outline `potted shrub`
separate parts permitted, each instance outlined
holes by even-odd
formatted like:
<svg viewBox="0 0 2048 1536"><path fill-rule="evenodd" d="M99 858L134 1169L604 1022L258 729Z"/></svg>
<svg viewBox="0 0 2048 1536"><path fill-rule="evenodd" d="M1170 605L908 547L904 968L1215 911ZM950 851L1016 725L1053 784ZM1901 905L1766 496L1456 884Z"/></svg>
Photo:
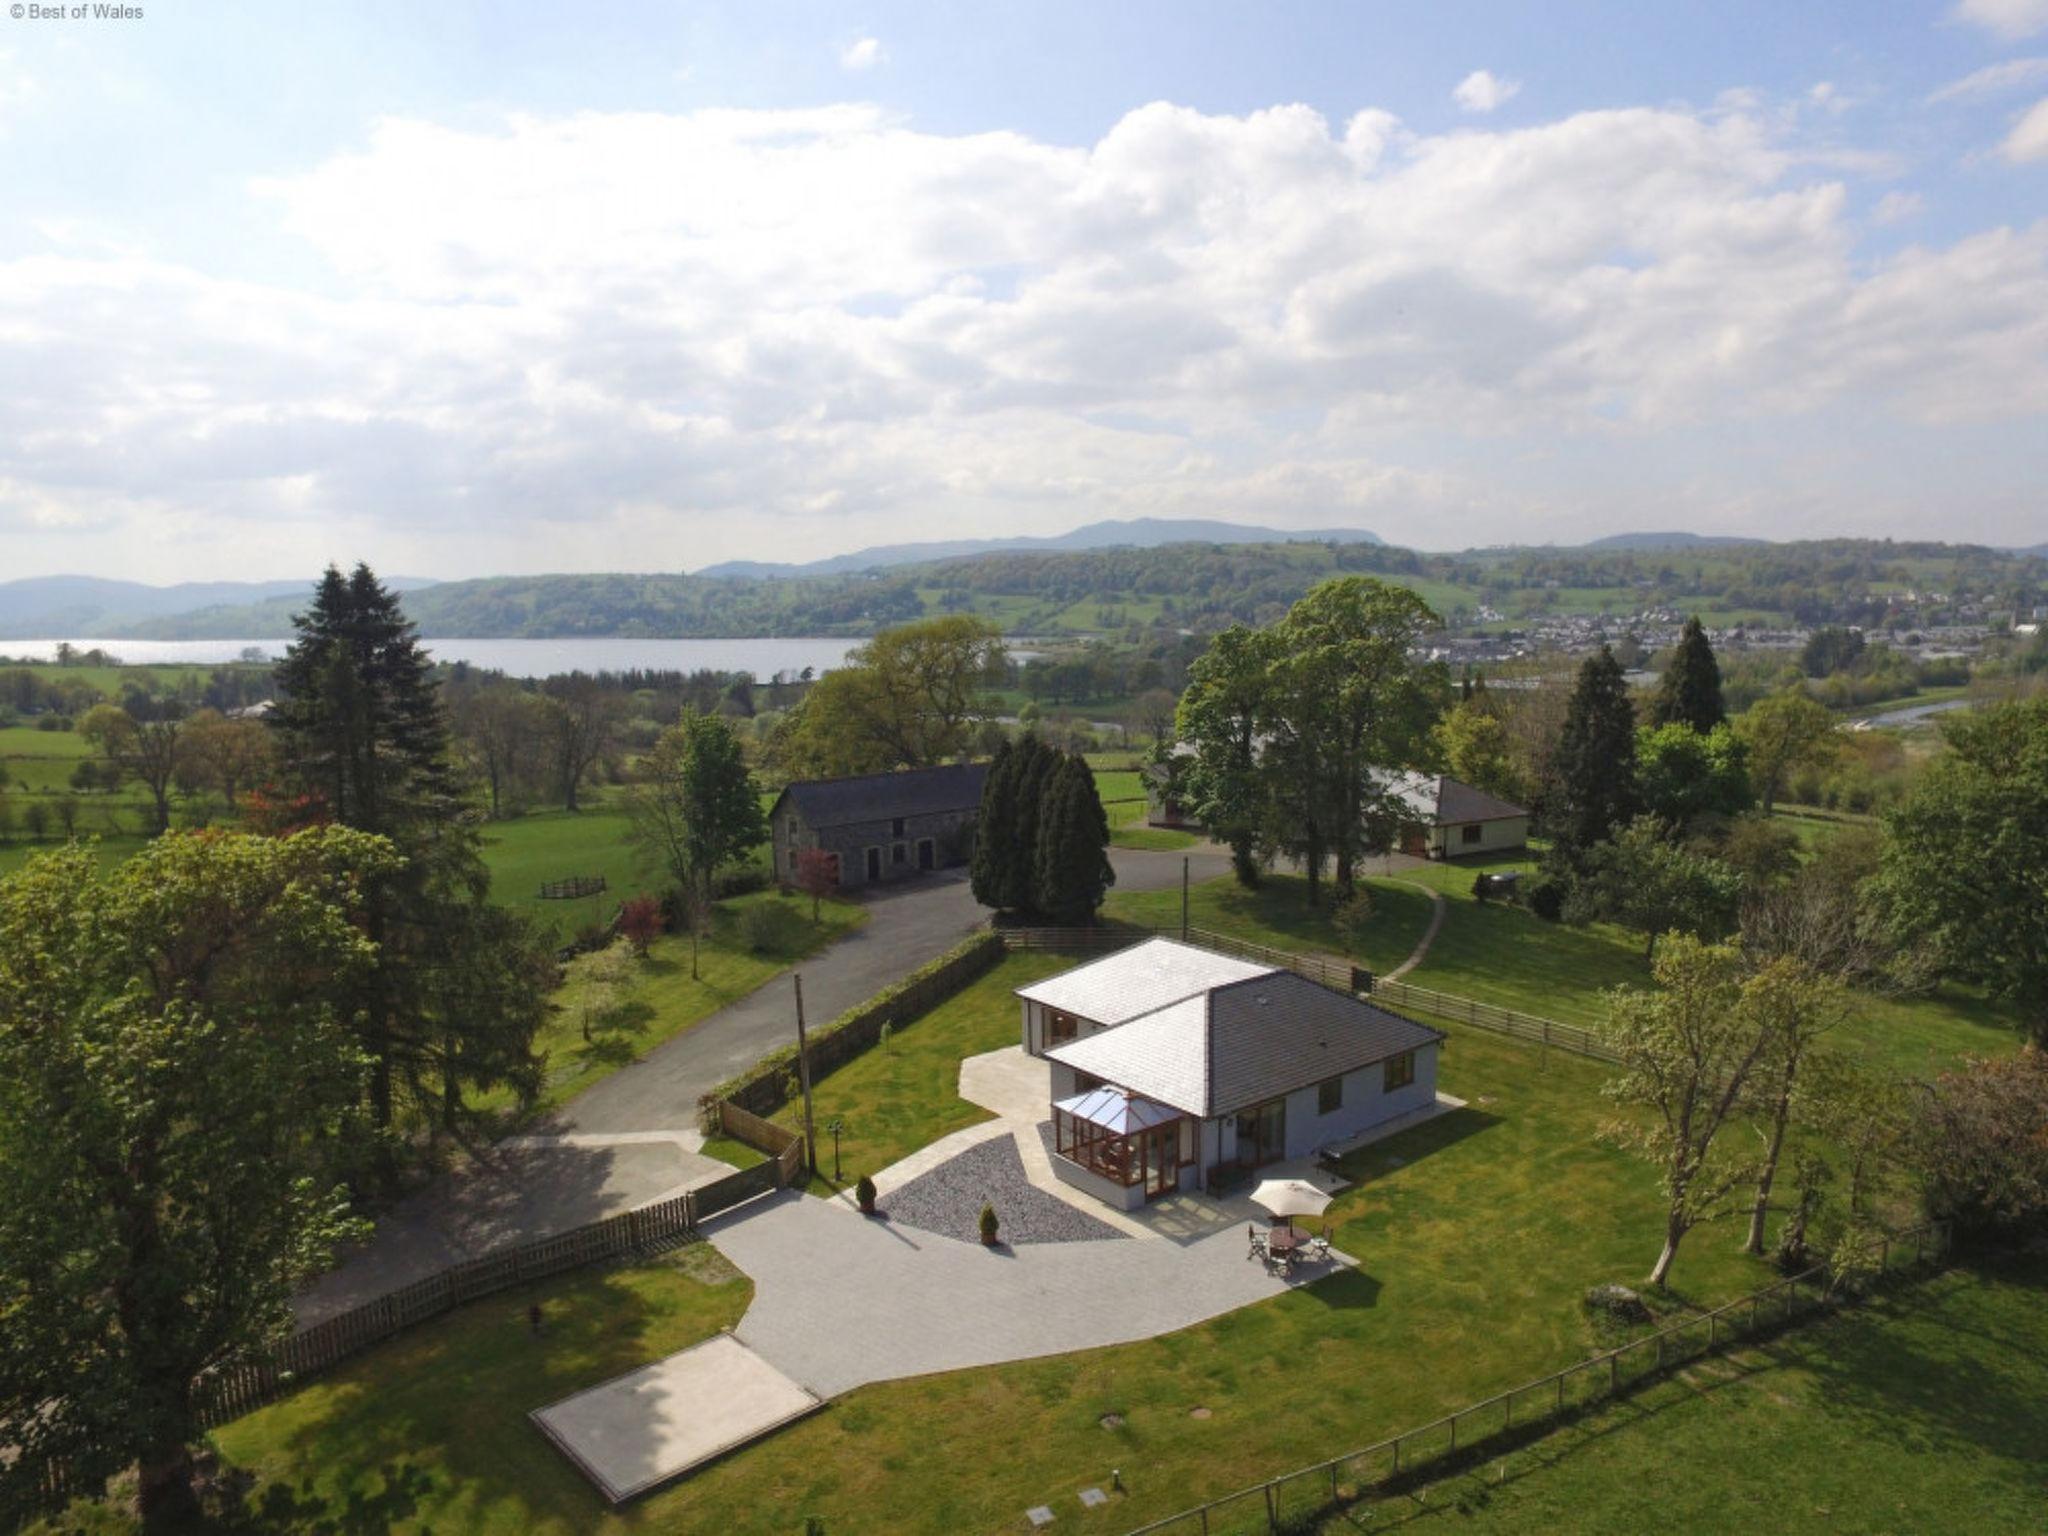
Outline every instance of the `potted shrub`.
<svg viewBox="0 0 2048 1536"><path fill-rule="evenodd" d="M858 1207L862 1214L871 1215L875 1214L876 1187L871 1177L863 1173L856 1182L855 1191Z"/></svg>
<svg viewBox="0 0 2048 1536"><path fill-rule="evenodd" d="M980 1241L986 1246L993 1247L998 1243L999 1220L991 1203L985 1203L980 1213L979 1220Z"/></svg>

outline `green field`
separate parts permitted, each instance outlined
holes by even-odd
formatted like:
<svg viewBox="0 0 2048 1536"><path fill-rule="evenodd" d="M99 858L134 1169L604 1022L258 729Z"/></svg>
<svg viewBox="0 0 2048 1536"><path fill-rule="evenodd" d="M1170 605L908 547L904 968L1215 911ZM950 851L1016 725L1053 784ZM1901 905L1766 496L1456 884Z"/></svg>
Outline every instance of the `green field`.
<svg viewBox="0 0 2048 1536"><path fill-rule="evenodd" d="M608 1513L523 1423L527 1410L688 1341L674 1319L610 1289L623 1280L564 1282L551 1305L586 1346L569 1369L536 1380L514 1301L488 1303L411 1335L215 1436L228 1458L297 1490L330 1519L353 1503L377 1510L400 1464L420 1470L390 1526L403 1530L725 1532L786 1536L811 1512L830 1530L932 1533L1011 1528L1030 1504L1054 1503L1063 1528L1104 1536L1290 1466L1376 1439L1581 1357L1596 1342L1578 1302L1588 1283L1640 1277L1657 1248L1658 1198L1649 1168L1598 1142L1600 1069L1477 1034L1454 1033L1445 1053L1442 1085L1471 1106L1349 1159L1345 1169L1358 1183L1332 1209L1339 1242L1362 1268L1177 1334L1109 1349L872 1386L618 1514ZM1734 1297L1768 1278L1720 1229L1698 1231L1680 1254L1668 1308ZM874 1079L875 1102L898 1096L903 1114L931 1112L956 1061L949 1049L897 1084ZM1130 1493L1101 1512L1082 1511L1074 1492L1106 1481L1116 1466ZM1014 1030L1013 1004L986 1023L947 1025L963 1048ZM935 1015L900 1032L905 1053Z"/></svg>
<svg viewBox="0 0 2048 1536"><path fill-rule="evenodd" d="M667 881L649 868L628 841L629 818L623 810L597 802L584 812L540 811L483 825L482 856L491 873L493 902L523 910L565 935L609 918L619 902L641 891L658 891ZM542 900L539 894L543 882L593 875L605 878L607 889L602 897L571 900Z"/></svg>
<svg viewBox="0 0 2048 1536"><path fill-rule="evenodd" d="M1427 927L1431 910L1428 896L1402 884L1371 881L1373 913L1363 932L1354 939L1341 932L1331 920L1327 905L1311 909L1305 901L1305 882L1293 875L1270 874L1255 888L1247 890L1228 877L1197 883L1190 891L1190 925L1282 949L1345 956L1383 974L1406 959ZM1170 890L1122 893L1113 890L1104 907L1105 915L1160 928L1179 927L1181 891Z"/></svg>
<svg viewBox="0 0 2048 1536"><path fill-rule="evenodd" d="M552 1010L535 1043L548 1065L538 1109L556 1107L716 1011L759 988L794 963L867 920L867 910L852 903L830 900L820 903L818 924L810 920L810 902L769 891L730 898L714 906L712 932L701 942L697 978L692 978L689 939L670 935L656 940L645 959L634 962L631 982L611 1008L591 1018L591 1040L584 1040L587 956L571 961ZM780 908L784 915L776 942L764 950L752 950L742 937L743 913L758 907ZM480 1098L482 1108L510 1109L515 1099L507 1089Z"/></svg>
<svg viewBox="0 0 2048 1536"><path fill-rule="evenodd" d="M1887 1296L1870 1306L1696 1366L1529 1446L1407 1495L1328 1522L1325 1534L1399 1527L1418 1536L1564 1531L1591 1533L1924 1531L2014 1532L2041 1529L2048 1472L2048 1284L2038 1264L1949 1273Z"/></svg>

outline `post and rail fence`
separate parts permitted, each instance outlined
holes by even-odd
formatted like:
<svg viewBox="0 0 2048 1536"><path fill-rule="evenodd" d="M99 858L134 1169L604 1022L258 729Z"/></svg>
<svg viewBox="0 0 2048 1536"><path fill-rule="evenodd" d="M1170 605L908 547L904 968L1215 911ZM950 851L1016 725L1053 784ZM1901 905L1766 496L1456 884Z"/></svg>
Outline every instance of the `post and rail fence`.
<svg viewBox="0 0 2048 1536"><path fill-rule="evenodd" d="M1297 1469L1137 1528L1127 1536L1271 1536L1286 1531L1306 1531L1343 1509L1414 1486L1492 1457L1564 1423L1597 1405L1620 1398L1712 1353L1774 1333L1859 1299L1884 1281L1938 1263L1947 1251L1947 1231L1940 1223L1928 1223L1879 1242L1870 1276L1852 1287L1830 1288L1826 1266L1816 1266L1730 1302L1366 1447Z"/></svg>
<svg viewBox="0 0 2048 1536"><path fill-rule="evenodd" d="M1330 989L1348 995L1370 994L1375 1002L1605 1062L1619 1062L1619 1053L1595 1030L1408 983L1375 978L1340 956L1288 951L1196 927L1142 925L1119 921L1090 928L1058 927L1004 927L995 930L1008 948L1090 953L1117 950L1151 937L1182 937L1196 945L1293 972Z"/></svg>

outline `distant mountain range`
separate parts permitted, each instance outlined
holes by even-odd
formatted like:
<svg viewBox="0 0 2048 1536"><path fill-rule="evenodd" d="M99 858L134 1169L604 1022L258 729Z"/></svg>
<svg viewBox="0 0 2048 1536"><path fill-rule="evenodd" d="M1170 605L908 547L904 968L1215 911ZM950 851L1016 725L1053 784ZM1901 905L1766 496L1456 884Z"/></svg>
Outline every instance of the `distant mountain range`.
<svg viewBox="0 0 2048 1536"><path fill-rule="evenodd" d="M313 579L258 582L195 582L165 586L69 575L18 579L0 583L0 639L43 639L110 636L152 620L170 618L210 608L251 605L273 600L287 600L302 606L314 587ZM427 578L387 578L387 585L401 591L416 591L435 584Z"/></svg>
<svg viewBox="0 0 2048 1536"><path fill-rule="evenodd" d="M1358 529L1284 530L1210 520L1141 518L1094 522L1061 535L923 542L874 547L805 563L730 561L706 567L694 574L704 577L742 577L760 579L841 574L997 552L1030 551L1066 552L1125 547L1150 548L1181 543L1266 544L1297 542L1385 545L1378 534Z"/></svg>
<svg viewBox="0 0 2048 1536"><path fill-rule="evenodd" d="M1680 531L1620 533L1592 540L1578 547L1591 550L1606 550L1654 552L1696 549L1762 546L1772 542L1759 538L1739 536L1703 535Z"/></svg>

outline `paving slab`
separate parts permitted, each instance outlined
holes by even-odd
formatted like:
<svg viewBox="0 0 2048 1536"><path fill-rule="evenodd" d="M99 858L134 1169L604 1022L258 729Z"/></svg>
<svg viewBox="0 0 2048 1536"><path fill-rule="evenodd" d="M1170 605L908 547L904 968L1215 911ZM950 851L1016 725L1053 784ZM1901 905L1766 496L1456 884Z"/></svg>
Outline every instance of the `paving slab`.
<svg viewBox="0 0 2048 1536"><path fill-rule="evenodd" d="M731 1335L722 1335L532 1412L534 1424L616 1505L674 1480L714 1458L777 1429L821 1406L820 1400Z"/></svg>

